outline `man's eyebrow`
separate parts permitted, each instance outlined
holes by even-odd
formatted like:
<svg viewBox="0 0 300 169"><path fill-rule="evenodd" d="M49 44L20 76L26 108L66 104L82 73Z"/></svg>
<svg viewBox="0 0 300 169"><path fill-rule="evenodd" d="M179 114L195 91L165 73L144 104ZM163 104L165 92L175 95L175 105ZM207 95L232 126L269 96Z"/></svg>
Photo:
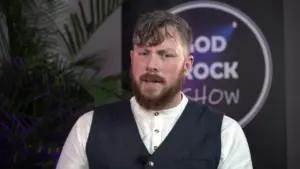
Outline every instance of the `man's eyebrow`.
<svg viewBox="0 0 300 169"><path fill-rule="evenodd" d="M158 49L158 51L162 51L173 52L177 52L172 48L160 48L162 49Z"/></svg>
<svg viewBox="0 0 300 169"><path fill-rule="evenodd" d="M134 49L139 50L149 50L147 47L143 46L135 46Z"/></svg>
<svg viewBox="0 0 300 169"><path fill-rule="evenodd" d="M167 52L176 53L176 50L172 49L174 48L166 47L168 48L163 48L157 49L157 52ZM146 52L152 51L146 47L137 47L137 49L136 47L137 51L148 51Z"/></svg>

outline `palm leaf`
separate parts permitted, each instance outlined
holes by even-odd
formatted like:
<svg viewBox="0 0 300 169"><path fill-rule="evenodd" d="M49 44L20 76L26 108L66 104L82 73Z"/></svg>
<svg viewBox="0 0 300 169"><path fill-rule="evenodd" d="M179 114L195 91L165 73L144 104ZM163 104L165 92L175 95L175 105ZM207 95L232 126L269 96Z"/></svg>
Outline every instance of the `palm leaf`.
<svg viewBox="0 0 300 169"><path fill-rule="evenodd" d="M117 8L122 4L122 0L89 0L89 6L90 12L88 13L84 10L83 5L81 1L78 2L79 9L79 13L72 13L70 16L70 24L64 24L64 31L59 31L60 36L64 42L71 56L76 56L81 49L83 45L87 42L94 33Z"/></svg>
<svg viewBox="0 0 300 169"><path fill-rule="evenodd" d="M126 74L120 74L118 75L114 75L105 77L100 80L88 80L80 81L80 83L94 98L95 102L95 106L98 106L116 101L117 100L126 99L132 96L132 92L122 89L121 85L121 81L122 77Z"/></svg>
<svg viewBox="0 0 300 169"><path fill-rule="evenodd" d="M5 23L5 19L3 15L2 16L0 12L0 61L2 57L7 57L9 56L9 52L8 37L6 36L7 34L7 30L4 23Z"/></svg>
<svg viewBox="0 0 300 169"><path fill-rule="evenodd" d="M60 0L2 0L0 3L0 54L1 58L10 56L15 57L17 56L26 58L36 56L46 52L59 53L67 52L60 46L62 46L60 38L58 36L57 32L67 20L67 18L62 16L68 16L71 11L71 8Z"/></svg>

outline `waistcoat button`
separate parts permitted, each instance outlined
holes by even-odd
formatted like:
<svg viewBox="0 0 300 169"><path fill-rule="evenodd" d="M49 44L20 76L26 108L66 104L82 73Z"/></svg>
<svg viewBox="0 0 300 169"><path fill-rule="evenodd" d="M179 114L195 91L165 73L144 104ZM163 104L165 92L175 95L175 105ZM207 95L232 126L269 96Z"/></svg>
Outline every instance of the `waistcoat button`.
<svg viewBox="0 0 300 169"><path fill-rule="evenodd" d="M149 161L148 164L149 167L154 167L154 162L153 161Z"/></svg>

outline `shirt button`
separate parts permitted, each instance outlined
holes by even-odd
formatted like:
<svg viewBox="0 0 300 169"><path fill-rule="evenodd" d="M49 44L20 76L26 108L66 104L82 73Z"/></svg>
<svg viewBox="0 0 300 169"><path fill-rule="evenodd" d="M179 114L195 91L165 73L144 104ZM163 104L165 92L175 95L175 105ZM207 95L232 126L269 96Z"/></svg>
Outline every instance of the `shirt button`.
<svg viewBox="0 0 300 169"><path fill-rule="evenodd" d="M160 114L157 112L155 112L154 115L157 116Z"/></svg>
<svg viewBox="0 0 300 169"><path fill-rule="evenodd" d="M159 133L159 130L157 129L154 130L156 131L154 132Z"/></svg>
<svg viewBox="0 0 300 169"><path fill-rule="evenodd" d="M149 161L148 164L149 167L154 167L154 162L153 161Z"/></svg>
<svg viewBox="0 0 300 169"><path fill-rule="evenodd" d="M156 146L154 146L154 150L155 150L159 147Z"/></svg>

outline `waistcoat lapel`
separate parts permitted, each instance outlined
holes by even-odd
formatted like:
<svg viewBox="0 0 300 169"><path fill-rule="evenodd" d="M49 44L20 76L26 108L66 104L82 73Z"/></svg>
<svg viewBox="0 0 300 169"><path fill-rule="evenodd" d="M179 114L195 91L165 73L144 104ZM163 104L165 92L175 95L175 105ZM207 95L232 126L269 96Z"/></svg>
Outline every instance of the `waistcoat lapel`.
<svg viewBox="0 0 300 169"><path fill-rule="evenodd" d="M204 118L202 118L205 110L204 108L194 103L189 101L181 116L176 123L172 129L169 134L157 149L153 155L154 156L162 154L167 157L171 157L175 159L181 159L187 157L192 153L193 148L205 141L207 129L203 122Z"/></svg>
<svg viewBox="0 0 300 169"><path fill-rule="evenodd" d="M89 137L87 144L87 152L89 163L98 163L99 168L103 167L104 168L131 168L133 169L135 165L141 163L142 158L148 157L149 154L140 136L136 122L132 113L129 100L116 103L97 108L94 112L93 120L91 129Z"/></svg>

